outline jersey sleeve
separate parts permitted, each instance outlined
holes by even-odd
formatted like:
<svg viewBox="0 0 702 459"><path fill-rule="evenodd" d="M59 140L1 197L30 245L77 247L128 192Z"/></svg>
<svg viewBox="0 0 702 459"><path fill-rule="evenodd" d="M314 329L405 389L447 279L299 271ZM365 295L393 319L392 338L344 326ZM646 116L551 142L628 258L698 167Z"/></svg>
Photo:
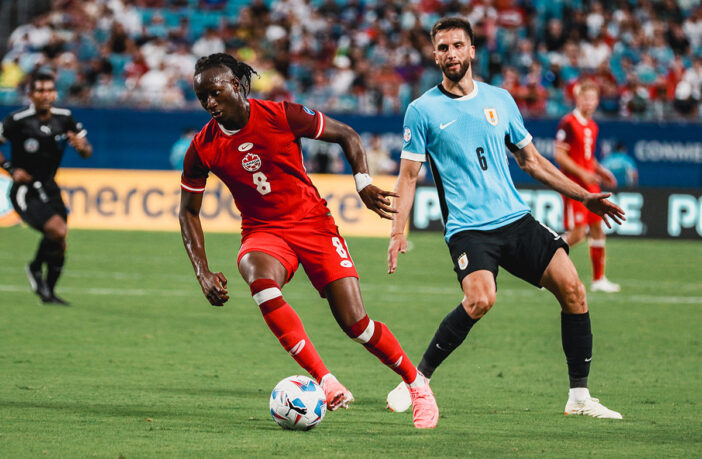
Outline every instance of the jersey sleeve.
<svg viewBox="0 0 702 459"><path fill-rule="evenodd" d="M403 145L401 154L401 158L419 162L426 162L426 125L418 109L414 106L410 105L405 114L403 129Z"/></svg>
<svg viewBox="0 0 702 459"><path fill-rule="evenodd" d="M565 117L560 120L557 130L556 137L556 141L563 145L566 149L571 143L573 139L573 131L571 123Z"/></svg>
<svg viewBox="0 0 702 459"><path fill-rule="evenodd" d="M283 102L287 121L289 128L296 138L304 137L308 138L317 139L323 134L325 126L325 118L322 112L312 110L303 105L287 102Z"/></svg>
<svg viewBox="0 0 702 459"><path fill-rule="evenodd" d="M508 146L516 148L516 150L520 150L525 147L531 142L533 138L524 125L523 119L516 103L511 95L505 91L505 96L507 100L508 122Z"/></svg>
<svg viewBox="0 0 702 459"><path fill-rule="evenodd" d="M0 144L3 144L9 141L11 136L13 123L14 122L11 115L6 117L0 123Z"/></svg>
<svg viewBox="0 0 702 459"><path fill-rule="evenodd" d="M181 178L181 188L188 191L196 193L201 193L205 191L206 182L209 172L208 168L203 164L197 151L194 144L192 141L185 155L183 166L183 172Z"/></svg>

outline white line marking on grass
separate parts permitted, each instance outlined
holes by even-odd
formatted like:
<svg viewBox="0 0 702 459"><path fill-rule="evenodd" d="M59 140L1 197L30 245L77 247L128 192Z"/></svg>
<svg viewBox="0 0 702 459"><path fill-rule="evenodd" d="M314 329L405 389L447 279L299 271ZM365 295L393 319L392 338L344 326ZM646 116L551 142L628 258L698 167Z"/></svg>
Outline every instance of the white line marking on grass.
<svg viewBox="0 0 702 459"><path fill-rule="evenodd" d="M702 305L702 297L688 297L676 296L672 297L666 296L633 295L632 295L626 298L626 302L639 303L650 303L673 304L698 304Z"/></svg>

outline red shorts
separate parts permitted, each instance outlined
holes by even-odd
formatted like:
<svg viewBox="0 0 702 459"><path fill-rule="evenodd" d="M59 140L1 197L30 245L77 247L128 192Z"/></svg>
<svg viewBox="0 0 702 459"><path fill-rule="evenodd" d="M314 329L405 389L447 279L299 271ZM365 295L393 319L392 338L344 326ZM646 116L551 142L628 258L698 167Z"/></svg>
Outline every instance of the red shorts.
<svg viewBox="0 0 702 459"><path fill-rule="evenodd" d="M564 207L564 227L566 230L570 230L576 227L583 226L589 226L593 224L602 222L602 218L596 214L589 211L582 202L571 199L563 195Z"/></svg>
<svg viewBox="0 0 702 459"><path fill-rule="evenodd" d="M291 280L300 262L311 282L323 298L323 290L330 282L347 277L359 278L350 255L346 241L341 237L332 216L324 216L316 218L305 220L290 228L255 228L244 231L242 235L242 241L237 260L237 264L246 253L253 252L263 252L277 259L287 271L288 276L286 283Z"/></svg>

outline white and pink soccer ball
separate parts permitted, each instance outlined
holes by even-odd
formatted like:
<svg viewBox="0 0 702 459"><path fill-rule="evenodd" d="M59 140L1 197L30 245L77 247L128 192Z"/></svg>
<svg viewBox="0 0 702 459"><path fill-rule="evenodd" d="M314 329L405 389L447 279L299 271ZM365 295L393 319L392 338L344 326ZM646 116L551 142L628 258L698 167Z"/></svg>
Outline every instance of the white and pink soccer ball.
<svg viewBox="0 0 702 459"><path fill-rule="evenodd" d="M326 412L326 399L323 389L313 380L303 375L294 375L281 380L272 391L269 404L271 416L276 423L285 429L294 430L309 430L321 422Z"/></svg>

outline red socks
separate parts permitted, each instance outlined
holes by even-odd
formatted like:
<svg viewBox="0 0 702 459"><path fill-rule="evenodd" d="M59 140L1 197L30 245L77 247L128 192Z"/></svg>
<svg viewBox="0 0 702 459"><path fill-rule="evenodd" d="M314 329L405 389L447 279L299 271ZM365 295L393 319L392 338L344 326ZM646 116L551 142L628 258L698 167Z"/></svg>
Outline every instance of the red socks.
<svg viewBox="0 0 702 459"><path fill-rule="evenodd" d="M589 239L588 242L591 262L592 266L593 280L598 280L603 277L605 265L605 239Z"/></svg>
<svg viewBox="0 0 702 459"><path fill-rule="evenodd" d="M318 382L329 372L307 335L299 317L292 307L286 303L282 296L282 292L276 282L270 279L258 279L250 285L252 295L259 307L267 324L287 352L296 360L298 364L313 376ZM396 338L383 323L370 320L367 315L345 332L354 340L361 343L373 354L400 376L408 384L414 382L417 376L417 370L403 350Z"/></svg>
<svg viewBox="0 0 702 459"><path fill-rule="evenodd" d="M322 377L329 373L323 362L306 333L299 317L292 307L283 299L281 290L275 281L268 279L258 279L250 285L252 295L259 307L267 324L284 348L296 361L302 367L319 383Z"/></svg>
<svg viewBox="0 0 702 459"><path fill-rule="evenodd" d="M345 330L348 335L357 342L361 343L373 354L377 357L387 366L403 378L404 382L409 383L414 382L417 376L417 370L403 350L398 341L386 326L386 325L380 322L370 320L367 315L365 317L352 326L350 330Z"/></svg>

